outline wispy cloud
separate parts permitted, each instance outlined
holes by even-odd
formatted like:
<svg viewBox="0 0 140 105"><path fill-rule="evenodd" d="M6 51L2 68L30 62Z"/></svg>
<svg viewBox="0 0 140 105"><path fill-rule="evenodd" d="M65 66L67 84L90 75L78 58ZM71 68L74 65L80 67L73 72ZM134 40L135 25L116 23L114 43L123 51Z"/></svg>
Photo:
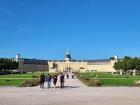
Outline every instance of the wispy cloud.
<svg viewBox="0 0 140 105"><path fill-rule="evenodd" d="M11 49L0 49L0 53L10 53L11 51Z"/></svg>
<svg viewBox="0 0 140 105"><path fill-rule="evenodd" d="M21 24L17 26L17 32L27 32L31 31L32 27L31 25L25 24Z"/></svg>
<svg viewBox="0 0 140 105"><path fill-rule="evenodd" d="M15 14L9 6L8 6L6 1L4 0L0 0L0 12L6 15L11 17L15 17L16 16L16 12Z"/></svg>
<svg viewBox="0 0 140 105"><path fill-rule="evenodd" d="M20 54L21 49L10 47L12 48L6 48L0 49L0 55L7 54L15 53L19 52Z"/></svg>
<svg viewBox="0 0 140 105"><path fill-rule="evenodd" d="M21 32L27 32L31 30L27 28L26 28L19 28L18 31Z"/></svg>

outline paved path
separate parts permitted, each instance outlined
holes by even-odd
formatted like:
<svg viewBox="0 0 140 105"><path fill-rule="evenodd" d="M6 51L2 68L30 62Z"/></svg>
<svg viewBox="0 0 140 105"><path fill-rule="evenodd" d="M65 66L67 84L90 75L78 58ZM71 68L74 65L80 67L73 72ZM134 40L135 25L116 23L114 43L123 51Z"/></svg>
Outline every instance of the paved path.
<svg viewBox="0 0 140 105"><path fill-rule="evenodd" d="M81 83L78 79L66 79L66 88L62 90L60 88L52 89L54 88L49 89L45 88L46 89L40 89L39 86L35 87L20 88L16 87L0 87L0 105L139 105L140 103L140 88L138 87L132 87L134 88L128 87L87 87ZM57 85L58 87L59 85L59 81Z"/></svg>

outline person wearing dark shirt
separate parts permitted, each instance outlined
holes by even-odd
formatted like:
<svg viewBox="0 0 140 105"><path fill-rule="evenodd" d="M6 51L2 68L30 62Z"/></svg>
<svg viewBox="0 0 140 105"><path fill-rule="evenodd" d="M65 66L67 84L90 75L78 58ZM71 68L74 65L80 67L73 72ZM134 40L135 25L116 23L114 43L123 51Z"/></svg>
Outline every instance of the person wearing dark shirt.
<svg viewBox="0 0 140 105"><path fill-rule="evenodd" d="M67 79L69 79L69 74L67 72Z"/></svg>
<svg viewBox="0 0 140 105"><path fill-rule="evenodd" d="M48 90L51 86L51 80L52 78L50 74L48 74L47 78Z"/></svg>
<svg viewBox="0 0 140 105"><path fill-rule="evenodd" d="M57 79L57 75L56 74L53 76L53 80L54 88L56 88Z"/></svg>
<svg viewBox="0 0 140 105"><path fill-rule="evenodd" d="M64 82L65 82L64 78L64 74L61 74L60 77L60 85L62 90L64 87Z"/></svg>
<svg viewBox="0 0 140 105"><path fill-rule="evenodd" d="M44 89L45 76L44 73L41 75L40 76L40 88Z"/></svg>
<svg viewBox="0 0 140 105"><path fill-rule="evenodd" d="M74 74L72 74L72 79L74 79Z"/></svg>

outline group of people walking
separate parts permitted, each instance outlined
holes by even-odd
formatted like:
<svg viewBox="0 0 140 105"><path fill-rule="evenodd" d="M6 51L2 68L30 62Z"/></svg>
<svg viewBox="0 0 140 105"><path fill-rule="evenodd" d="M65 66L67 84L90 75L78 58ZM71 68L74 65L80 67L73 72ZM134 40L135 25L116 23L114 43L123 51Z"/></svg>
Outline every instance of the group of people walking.
<svg viewBox="0 0 140 105"><path fill-rule="evenodd" d="M53 76L52 77L49 73L47 77L46 78L45 74L41 74L43 75L40 75L40 88L44 89L42 88L44 88L44 83L47 82L47 87L48 89L51 88L51 83L53 80L54 90L56 88L56 84L58 80L58 76L56 74ZM62 90L64 87L65 78L65 74L63 73L61 73L60 76L60 86Z"/></svg>

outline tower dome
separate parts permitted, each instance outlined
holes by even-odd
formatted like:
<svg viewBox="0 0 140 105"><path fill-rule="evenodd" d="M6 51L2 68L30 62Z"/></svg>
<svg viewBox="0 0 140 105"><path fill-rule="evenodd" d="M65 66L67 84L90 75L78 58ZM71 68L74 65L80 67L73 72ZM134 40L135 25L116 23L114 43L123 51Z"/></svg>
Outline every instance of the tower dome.
<svg viewBox="0 0 140 105"><path fill-rule="evenodd" d="M65 60L67 61L71 61L71 56L69 51L67 51Z"/></svg>

